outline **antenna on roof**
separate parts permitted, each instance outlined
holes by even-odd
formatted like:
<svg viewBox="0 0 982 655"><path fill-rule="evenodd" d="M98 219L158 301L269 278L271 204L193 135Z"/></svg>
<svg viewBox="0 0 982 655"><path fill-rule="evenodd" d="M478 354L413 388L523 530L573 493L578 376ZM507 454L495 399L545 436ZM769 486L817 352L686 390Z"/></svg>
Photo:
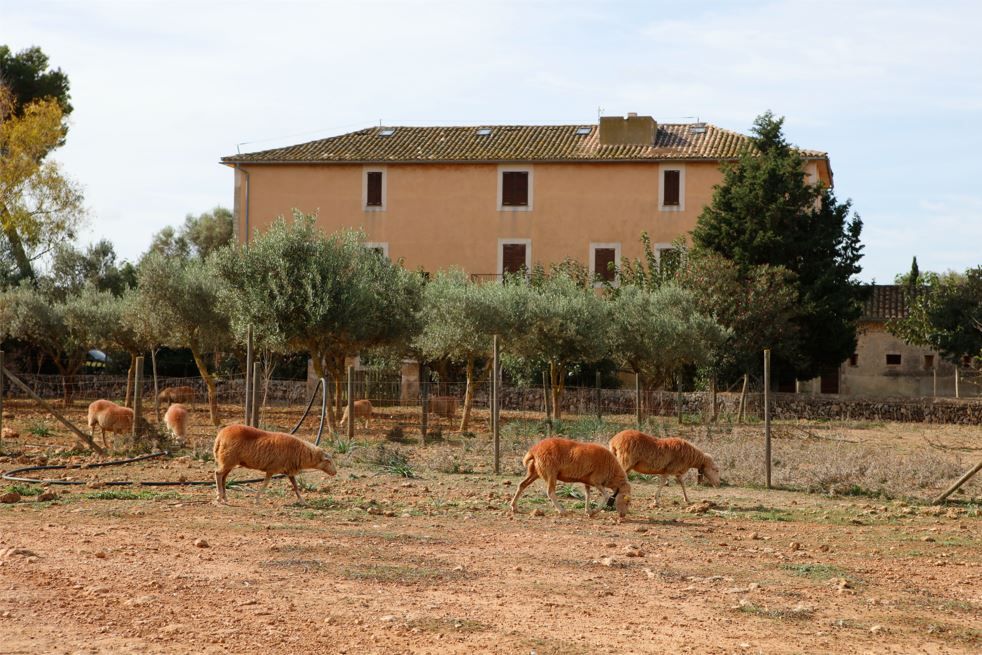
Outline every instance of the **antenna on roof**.
<svg viewBox="0 0 982 655"><path fill-rule="evenodd" d="M382 120L383 119L379 118L379 127L382 127Z"/></svg>
<svg viewBox="0 0 982 655"><path fill-rule="evenodd" d="M598 118L598 122L602 115L603 109L602 107L598 105L597 112Z"/></svg>

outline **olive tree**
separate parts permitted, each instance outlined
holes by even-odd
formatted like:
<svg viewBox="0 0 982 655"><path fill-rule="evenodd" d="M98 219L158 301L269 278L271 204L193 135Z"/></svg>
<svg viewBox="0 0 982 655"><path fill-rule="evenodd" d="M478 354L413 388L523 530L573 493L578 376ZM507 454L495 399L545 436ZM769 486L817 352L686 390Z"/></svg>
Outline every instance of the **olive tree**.
<svg viewBox="0 0 982 655"><path fill-rule="evenodd" d="M205 354L218 351L229 342L229 319L219 306L221 283L211 272L206 264L198 260L183 260L150 253L142 261L139 268L137 306L130 309L140 316L139 322L130 320L140 326L144 339L156 334L162 345L190 350L200 375L207 386L211 421L218 427L220 423L215 377L206 364Z"/></svg>
<svg viewBox="0 0 982 655"><path fill-rule="evenodd" d="M277 219L265 233L257 234L248 246L230 246L219 251L211 261L213 269L224 283L223 302L235 338L242 342L249 326L253 327L258 345L279 353L308 353L318 376L332 375L335 381L335 398L339 403L345 358L366 349L395 344L408 345L418 328L417 317L422 285L422 278L383 258L375 251L365 247L363 234L348 231L327 235L314 226L314 217L295 212L293 222ZM334 413L329 412L329 426L335 428Z"/></svg>

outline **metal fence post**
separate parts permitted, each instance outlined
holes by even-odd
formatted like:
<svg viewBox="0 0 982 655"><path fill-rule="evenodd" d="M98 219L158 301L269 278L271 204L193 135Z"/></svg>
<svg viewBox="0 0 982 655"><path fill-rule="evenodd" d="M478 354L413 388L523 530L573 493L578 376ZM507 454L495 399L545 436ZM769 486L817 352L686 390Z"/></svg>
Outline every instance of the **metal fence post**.
<svg viewBox="0 0 982 655"><path fill-rule="evenodd" d="M492 364L492 424L494 455L493 458L494 472L496 475L500 473L500 450L499 427L500 389L499 348L498 335L493 335L493 341Z"/></svg>
<svg viewBox="0 0 982 655"><path fill-rule="evenodd" d="M2 445L3 414L4 386L4 376L2 372L4 365L4 351L0 350L0 445Z"/></svg>
<svg viewBox="0 0 982 655"><path fill-rule="evenodd" d="M635 406L636 429L641 430L642 418L641 393L641 383L640 372L635 372Z"/></svg>
<svg viewBox="0 0 982 655"><path fill-rule="evenodd" d="M250 324L247 329L247 340L244 387L244 415L243 422L248 426L251 422L251 390L250 386L251 380L253 361L253 336L252 325Z"/></svg>
<svg viewBox="0 0 982 655"><path fill-rule="evenodd" d="M355 411L354 406L354 366L349 365L347 369L347 404L348 422L346 428L348 440L353 440L354 436Z"/></svg>
<svg viewBox="0 0 982 655"><path fill-rule="evenodd" d="M596 399L596 410L598 421L602 421L602 413L601 390L601 372L597 370L595 377L595 385L596 389L595 393Z"/></svg>
<svg viewBox="0 0 982 655"><path fill-rule="evenodd" d="M261 362L253 361L252 380L252 384L250 396L250 406L251 415L250 424L254 427L259 427L259 411L258 394L261 366Z"/></svg>
<svg viewBox="0 0 982 655"><path fill-rule="evenodd" d="M154 398L154 405L155 419L158 424L161 422L160 409L158 379L156 361L156 349L152 348L151 351Z"/></svg>
<svg viewBox="0 0 982 655"><path fill-rule="evenodd" d="M140 427L142 416L142 390L143 378L144 356L137 356L135 363L133 406L133 416L132 435L134 442L141 436Z"/></svg>
<svg viewBox="0 0 982 655"><path fill-rule="evenodd" d="M421 444L425 445L428 432L429 396L429 391L428 370L425 366L421 366L420 387L421 417Z"/></svg>
<svg viewBox="0 0 982 655"><path fill-rule="evenodd" d="M552 432L552 415L550 409L549 388L548 371L542 371L542 383L544 403L545 418L550 435Z"/></svg>
<svg viewBox="0 0 982 655"><path fill-rule="evenodd" d="M764 418L765 440L765 456L766 488L771 489L771 427L770 404L770 369L771 353L770 349L764 349Z"/></svg>

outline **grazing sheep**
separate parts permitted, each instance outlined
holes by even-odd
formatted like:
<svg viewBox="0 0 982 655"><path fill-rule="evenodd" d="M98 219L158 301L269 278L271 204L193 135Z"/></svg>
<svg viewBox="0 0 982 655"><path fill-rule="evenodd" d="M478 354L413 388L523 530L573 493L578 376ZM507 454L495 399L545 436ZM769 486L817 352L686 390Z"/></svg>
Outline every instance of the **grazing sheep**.
<svg viewBox="0 0 982 655"><path fill-rule="evenodd" d="M613 437L609 443L610 448L625 471L634 471L644 474L660 475L667 480L668 475L676 478L682 489L685 502L689 503L682 478L690 468L696 468L698 472L698 483L707 482L717 488L720 483L720 471L713 459L685 440L677 438L659 439L636 430L624 430ZM658 485L654 502L658 505L658 496L663 485Z"/></svg>
<svg viewBox="0 0 982 655"><path fill-rule="evenodd" d="M331 455L313 444L288 434L269 432L239 424L232 424L219 431L214 444L214 457L216 464L215 478L219 503L226 504L225 484L228 474L238 466L263 471L266 477L256 495L256 503L274 474L285 474L290 481L299 502L303 503L295 478L296 474L305 469L319 469L330 475L336 475L337 471Z"/></svg>
<svg viewBox="0 0 982 655"><path fill-rule="evenodd" d="M456 418L458 402L456 397L450 396L434 396L429 399L429 413L450 419Z"/></svg>
<svg viewBox="0 0 982 655"><path fill-rule="evenodd" d="M373 415L373 406L370 400L366 399L356 400L353 402L355 418L359 418L364 419L366 429ZM344 412L338 427L344 427L349 419L348 409L346 406Z"/></svg>
<svg viewBox="0 0 982 655"><path fill-rule="evenodd" d="M195 402L196 394L196 390L190 386L179 386L175 387L167 387L160 391L158 398L161 403L191 403Z"/></svg>
<svg viewBox="0 0 982 655"><path fill-rule="evenodd" d="M104 447L109 448L106 437L106 432L118 434L128 434L132 432L133 424L133 410L104 399L99 399L89 404L87 421L94 440L95 436L95 427L99 426Z"/></svg>
<svg viewBox="0 0 982 655"><path fill-rule="evenodd" d="M179 403L175 403L170 405L164 417L165 424L167 427L182 444L186 442L187 437L188 413L185 407Z"/></svg>
<svg viewBox="0 0 982 655"><path fill-rule="evenodd" d="M527 487L541 476L547 484L547 493L554 506L561 515L564 511L557 499L555 489L557 480L565 482L579 482L585 485L587 515L593 516L590 510L590 487L596 487L604 497L601 506L607 502L608 488L615 492L617 510L621 518L625 517L630 501L630 487L625 472L611 452L599 444L579 442L559 437L543 439L533 446L522 459L528 474L520 484L511 503L512 512L516 512L518 500Z"/></svg>

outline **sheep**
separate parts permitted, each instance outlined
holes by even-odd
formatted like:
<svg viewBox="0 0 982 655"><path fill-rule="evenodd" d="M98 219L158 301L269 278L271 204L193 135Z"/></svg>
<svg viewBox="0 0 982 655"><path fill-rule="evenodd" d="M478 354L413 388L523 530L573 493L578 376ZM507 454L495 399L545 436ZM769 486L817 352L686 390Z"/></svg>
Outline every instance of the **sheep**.
<svg viewBox="0 0 982 655"><path fill-rule="evenodd" d="M106 437L106 432L125 434L132 432L133 420L133 410L104 399L99 399L89 404L87 421L94 440L96 425L100 428L103 444L108 449L108 445Z"/></svg>
<svg viewBox="0 0 982 655"><path fill-rule="evenodd" d="M604 497L601 506L606 503L609 489L615 491L617 512L622 520L626 514L629 506L631 488L624 470L610 451L600 444L578 442L560 437L551 437L538 442L524 455L523 464L527 470L527 476L520 484L511 503L512 514L516 512L518 500L527 487L541 476L547 484L547 493L554 506L561 515L564 511L555 494L556 481L583 483L585 487L587 515L593 516L590 510L590 487L596 487Z"/></svg>
<svg viewBox="0 0 982 655"><path fill-rule="evenodd" d="M714 460L690 443L680 438L671 438L659 439L636 430L625 430L615 435L609 442L609 447L625 471L634 471L644 474L660 475L667 482L669 476L675 477L682 489L685 502L689 503L682 477L691 468L696 468L698 472L698 483L707 482L717 488L720 483L720 471ZM658 499L662 485L658 485L654 504L658 505Z"/></svg>
<svg viewBox="0 0 982 655"><path fill-rule="evenodd" d="M167 427L181 443L186 443L187 436L188 416L187 409L182 405L178 403L173 403L168 409L164 417L165 424Z"/></svg>
<svg viewBox="0 0 982 655"><path fill-rule="evenodd" d="M195 402L196 396L196 390L190 386L179 386L175 387L167 387L160 391L158 398L161 403L191 403Z"/></svg>
<svg viewBox="0 0 982 655"><path fill-rule="evenodd" d="M355 417L356 419L360 418L364 419L366 429L373 415L373 406L370 400L366 399L361 400L355 400L353 404ZM338 427L344 427L349 419L348 409L346 406L344 412Z"/></svg>
<svg viewBox="0 0 982 655"><path fill-rule="evenodd" d="M227 475L238 466L263 471L266 477L256 495L256 503L274 474L284 473L290 481L299 503L304 504L295 477L302 469L319 469L332 476L336 475L337 471L331 455L313 444L288 434L265 431L241 424L232 424L219 431L214 444L215 474L218 504L227 504L225 486Z"/></svg>
<svg viewBox="0 0 982 655"><path fill-rule="evenodd" d="M458 403L456 397L452 396L434 396L429 399L429 413L452 419L456 416Z"/></svg>

